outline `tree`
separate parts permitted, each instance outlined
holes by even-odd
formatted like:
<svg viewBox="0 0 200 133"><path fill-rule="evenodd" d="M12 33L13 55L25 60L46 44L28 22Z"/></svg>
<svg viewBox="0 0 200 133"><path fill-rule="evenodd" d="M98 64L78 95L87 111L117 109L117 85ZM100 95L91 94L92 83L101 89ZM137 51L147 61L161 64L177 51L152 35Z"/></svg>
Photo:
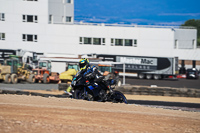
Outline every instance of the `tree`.
<svg viewBox="0 0 200 133"><path fill-rule="evenodd" d="M200 46L200 19L194 20L196 19L192 19L188 20L183 24L180 26L192 26L196 28L197 28L197 46Z"/></svg>

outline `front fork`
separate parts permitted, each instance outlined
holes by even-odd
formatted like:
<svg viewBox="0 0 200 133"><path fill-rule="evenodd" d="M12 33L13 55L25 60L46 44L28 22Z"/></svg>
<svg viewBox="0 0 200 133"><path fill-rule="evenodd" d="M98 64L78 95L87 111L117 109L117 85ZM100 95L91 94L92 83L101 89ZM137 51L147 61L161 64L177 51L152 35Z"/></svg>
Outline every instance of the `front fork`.
<svg viewBox="0 0 200 133"><path fill-rule="evenodd" d="M86 99L84 100L88 99L88 92L86 91L86 87L84 87L83 99Z"/></svg>

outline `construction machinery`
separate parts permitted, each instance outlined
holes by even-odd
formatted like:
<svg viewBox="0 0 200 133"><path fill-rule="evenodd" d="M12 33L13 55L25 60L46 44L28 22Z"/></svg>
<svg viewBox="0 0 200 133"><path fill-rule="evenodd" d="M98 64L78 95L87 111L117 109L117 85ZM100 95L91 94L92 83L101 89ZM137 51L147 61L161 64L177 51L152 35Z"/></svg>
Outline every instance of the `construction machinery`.
<svg viewBox="0 0 200 133"><path fill-rule="evenodd" d="M38 63L38 65L36 69L32 69L32 72L34 73L31 73L35 76L30 77L30 79L28 80L37 82L42 83L47 83L45 84L52 82L56 82L57 84L60 80L59 77L59 73L57 72L52 72L52 62L47 60L40 60ZM62 70L65 70L66 63L63 65L62 66L65 68ZM57 66L62 65L60 63L59 65L57 65Z"/></svg>
<svg viewBox="0 0 200 133"><path fill-rule="evenodd" d="M0 79L1 81L5 81L7 83L11 83L11 66L5 65L1 65L0 63Z"/></svg>
<svg viewBox="0 0 200 133"><path fill-rule="evenodd" d="M33 72L32 74L34 75L30 77L29 80L30 81L34 81L33 83L37 82L42 83L42 82L47 84L48 83L52 82L56 82L58 83L60 79L59 78L59 73L54 72L50 73L49 70L48 70L44 68L37 68L32 70Z"/></svg>
<svg viewBox="0 0 200 133"><path fill-rule="evenodd" d="M37 60L38 56L37 54L40 54L32 51L30 51L19 49L0 49L0 62L1 64L1 60L5 60L10 58L11 56L15 56L19 58L20 56L20 61L23 63L25 63L30 66L30 67L35 68L36 63L37 65L38 59Z"/></svg>
<svg viewBox="0 0 200 133"><path fill-rule="evenodd" d="M7 59L4 61L4 65L0 65L0 80L6 81L4 82L7 83L11 83L15 84L19 82L18 81L22 80L24 81L28 80L31 75L31 71L28 68L26 64L21 65L19 59L20 58L9 58L11 59Z"/></svg>
<svg viewBox="0 0 200 133"><path fill-rule="evenodd" d="M66 90L70 85L73 79L73 78L77 73L79 69L78 65L76 64L78 63L71 63L69 64L68 65L68 70L64 72L63 72L59 75L60 81L58 85L58 89L61 90Z"/></svg>
<svg viewBox="0 0 200 133"><path fill-rule="evenodd" d="M45 58L43 59L41 58L38 63L38 68L32 70L34 75L35 75L34 77L30 77L33 81L35 78L35 82L39 82L48 83L53 82L58 83L67 83L68 81L72 81L72 75L75 75L77 73L78 67L77 63L68 63L64 61L57 61L54 59L55 60L50 60ZM71 70L71 69L75 69L76 70ZM78 59L76 59L77 61L78 63ZM70 71L65 71L68 70ZM72 58L71 60L73 60Z"/></svg>

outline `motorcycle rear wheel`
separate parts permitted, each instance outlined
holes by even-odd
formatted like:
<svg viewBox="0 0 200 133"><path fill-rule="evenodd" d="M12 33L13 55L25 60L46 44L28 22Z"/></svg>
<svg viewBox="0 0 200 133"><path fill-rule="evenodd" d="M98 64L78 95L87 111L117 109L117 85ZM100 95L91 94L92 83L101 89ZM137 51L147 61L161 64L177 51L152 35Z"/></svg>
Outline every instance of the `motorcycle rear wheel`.
<svg viewBox="0 0 200 133"><path fill-rule="evenodd" d="M92 95L88 93L87 96L84 96L84 90L80 89L76 89L74 92L74 98L77 99L81 99L90 101L94 101L94 97Z"/></svg>

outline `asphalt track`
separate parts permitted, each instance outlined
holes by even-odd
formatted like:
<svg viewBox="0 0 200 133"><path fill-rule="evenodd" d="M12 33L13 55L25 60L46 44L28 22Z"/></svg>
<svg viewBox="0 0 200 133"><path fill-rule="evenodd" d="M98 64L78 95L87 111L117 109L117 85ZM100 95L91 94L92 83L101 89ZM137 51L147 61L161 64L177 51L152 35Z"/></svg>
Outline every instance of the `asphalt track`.
<svg viewBox="0 0 200 133"><path fill-rule="evenodd" d="M200 89L200 78L198 79L169 79L159 80L149 79L151 80L145 79L140 79L128 77L126 77L125 80L125 84L136 85L148 86L155 85L159 87L165 87L182 88L191 88ZM122 77L121 80L122 81L123 81Z"/></svg>
<svg viewBox="0 0 200 133"><path fill-rule="evenodd" d="M125 84L127 85L131 85L148 86L155 85L159 87L165 87L182 88L191 88L200 89L200 78L198 79L172 79L156 80L150 79L152 80L144 79L140 79L128 77L126 77L125 80ZM34 84L30 84L26 82L21 82L17 84L4 84L3 82L1 83L0 84L0 88L13 88L23 90L45 90L58 89L58 85L53 83L49 84L44 84L40 83ZM123 81L122 77L120 80L123 82Z"/></svg>
<svg viewBox="0 0 200 133"><path fill-rule="evenodd" d="M126 77L126 84L135 85L149 86L154 85L165 87L184 88L193 88L200 89L200 79L195 80L191 79L182 79L174 80L170 79L160 80L149 80L145 79L141 80L142 79L132 78ZM200 112L200 104L193 103L189 103L171 102L157 101L139 100L128 100L129 104L136 104L140 105L149 106L157 108L163 108L179 110L191 111ZM43 84L39 83L35 84L31 84L24 82L20 82L22 83L14 84L8 84L0 83L0 89L7 90L47 90L58 89L58 84Z"/></svg>
<svg viewBox="0 0 200 133"><path fill-rule="evenodd" d="M176 110L191 111L196 112L200 112L200 104L196 103L191 103L175 102L170 102L160 101L156 101L140 100L128 100L128 103L131 104L135 104L147 106L158 108L162 108Z"/></svg>

